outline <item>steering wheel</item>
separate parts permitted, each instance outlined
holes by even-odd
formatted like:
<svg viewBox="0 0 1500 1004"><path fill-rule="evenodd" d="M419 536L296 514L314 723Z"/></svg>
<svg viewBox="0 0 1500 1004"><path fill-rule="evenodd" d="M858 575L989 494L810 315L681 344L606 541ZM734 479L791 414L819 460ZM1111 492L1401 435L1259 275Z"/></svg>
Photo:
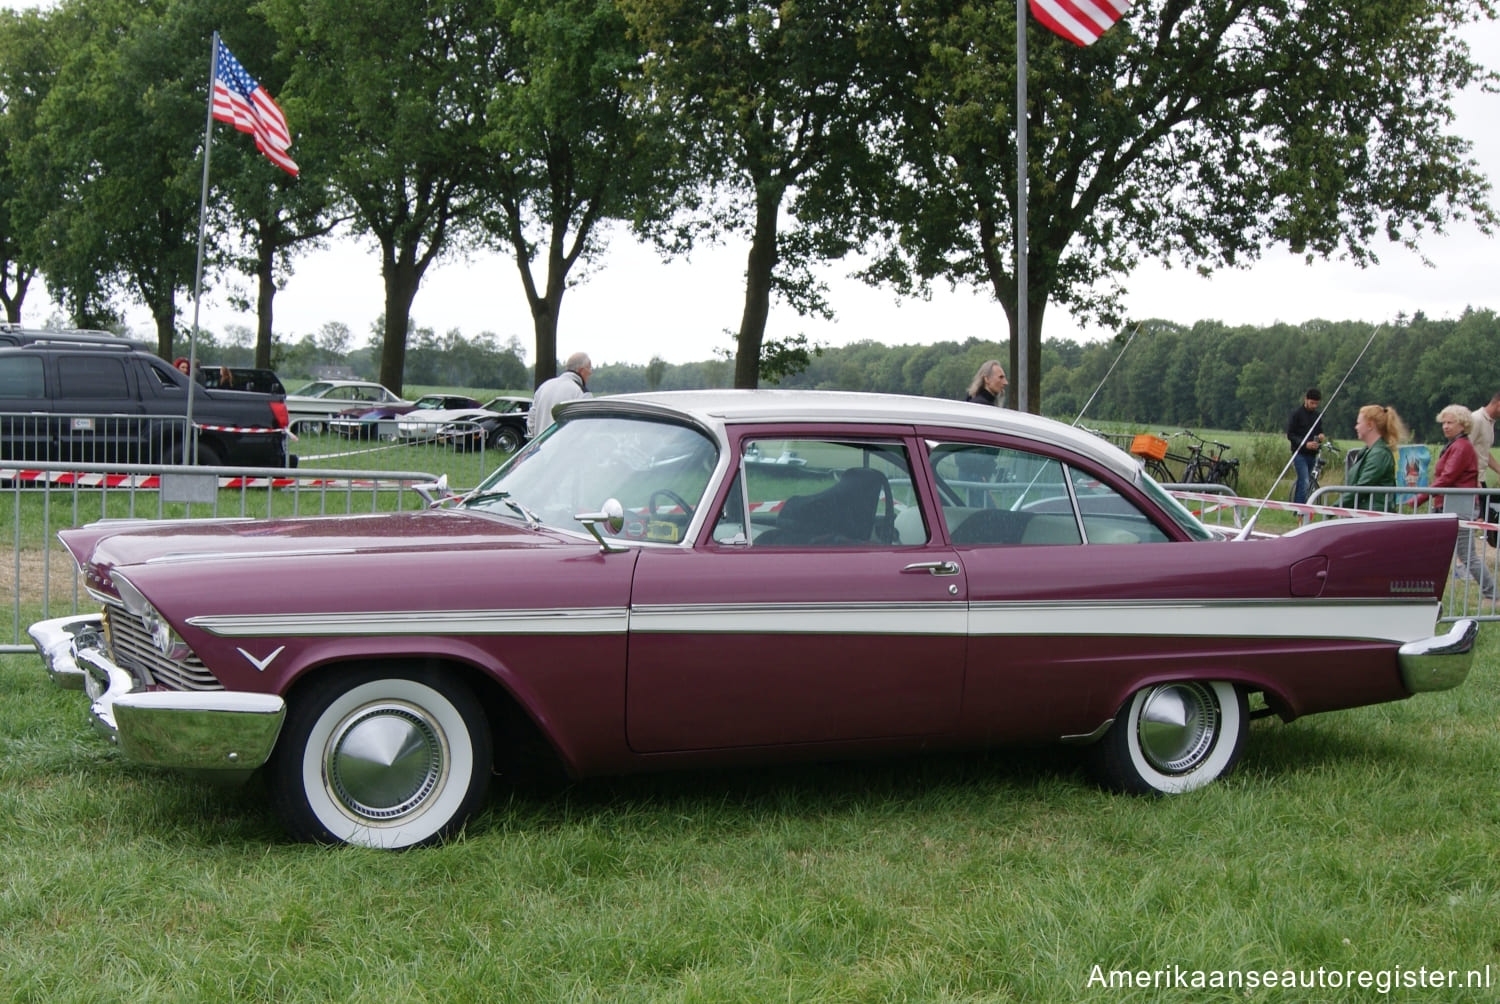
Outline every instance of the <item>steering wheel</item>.
<svg viewBox="0 0 1500 1004"><path fill-rule="evenodd" d="M657 501L658 497L665 497L681 508L687 515L690 522L695 512L694 507L673 490L666 488L658 488L652 492L648 498L648 508L647 519L653 518L657 514L658 508Z"/></svg>

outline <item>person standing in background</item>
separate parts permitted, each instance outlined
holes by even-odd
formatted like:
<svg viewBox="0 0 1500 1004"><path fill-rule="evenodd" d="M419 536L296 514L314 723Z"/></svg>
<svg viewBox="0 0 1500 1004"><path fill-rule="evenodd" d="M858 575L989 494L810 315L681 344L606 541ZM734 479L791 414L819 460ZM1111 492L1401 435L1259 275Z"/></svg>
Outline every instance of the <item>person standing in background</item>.
<svg viewBox="0 0 1500 1004"><path fill-rule="evenodd" d="M1321 430L1321 416L1317 413L1321 402L1321 391L1313 386L1305 392L1302 404L1292 411L1287 424L1286 435L1293 453L1293 463L1296 478L1292 501L1296 503L1306 502L1311 485L1312 471L1319 448L1326 439Z"/></svg>
<svg viewBox="0 0 1500 1004"><path fill-rule="evenodd" d="M578 352L567 358L564 372L553 378L542 383L535 391L527 420L527 438L534 438L549 427L553 421L553 409L562 402L591 395L586 383L592 371L591 361L586 353Z"/></svg>
<svg viewBox="0 0 1500 1004"><path fill-rule="evenodd" d="M1479 484L1483 487L1485 469L1493 471L1500 476L1500 462L1496 461L1492 454L1495 437L1495 419L1500 416L1500 392L1496 392L1487 404L1471 411L1471 428L1468 437L1476 455L1479 471Z"/></svg>
<svg viewBox="0 0 1500 1004"><path fill-rule="evenodd" d="M982 363L967 389L965 398L967 402L993 406L1002 406L1005 391L1008 385L1008 378L1001 363L993 359Z"/></svg>

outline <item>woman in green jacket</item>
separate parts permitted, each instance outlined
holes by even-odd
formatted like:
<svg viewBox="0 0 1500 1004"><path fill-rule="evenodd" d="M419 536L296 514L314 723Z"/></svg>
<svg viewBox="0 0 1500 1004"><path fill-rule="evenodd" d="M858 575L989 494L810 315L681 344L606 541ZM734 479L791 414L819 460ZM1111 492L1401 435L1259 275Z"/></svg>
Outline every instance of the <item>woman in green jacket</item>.
<svg viewBox="0 0 1500 1004"><path fill-rule="evenodd" d="M1395 457L1400 441L1408 437L1408 431L1395 409L1373 404L1360 408L1355 425L1355 434L1366 446L1348 473L1348 484L1355 486L1397 486ZM1345 493L1339 504L1359 509L1378 509L1382 511L1394 511L1396 507L1395 495L1391 493Z"/></svg>

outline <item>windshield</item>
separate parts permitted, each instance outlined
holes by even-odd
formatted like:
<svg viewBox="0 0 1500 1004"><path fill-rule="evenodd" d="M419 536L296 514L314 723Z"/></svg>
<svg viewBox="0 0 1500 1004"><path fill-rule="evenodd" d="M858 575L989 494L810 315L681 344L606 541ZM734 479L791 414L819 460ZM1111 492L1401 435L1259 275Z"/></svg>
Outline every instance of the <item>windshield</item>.
<svg viewBox="0 0 1500 1004"><path fill-rule="evenodd" d="M701 431L684 425L659 420L613 416L589 416L563 422L533 442L468 497L467 507L573 531L588 532L573 516L600 511L608 498L618 499L625 511L625 522L618 538L679 542L700 503L718 459L718 446Z"/></svg>
<svg viewBox="0 0 1500 1004"><path fill-rule="evenodd" d="M1186 507L1143 471L1138 475L1138 483L1144 492L1161 506L1174 521L1194 538L1202 540L1214 539L1214 535Z"/></svg>
<svg viewBox="0 0 1500 1004"><path fill-rule="evenodd" d="M333 386L327 382L315 381L307 384L297 390L291 393L296 396L307 396L312 397L319 396L324 393Z"/></svg>

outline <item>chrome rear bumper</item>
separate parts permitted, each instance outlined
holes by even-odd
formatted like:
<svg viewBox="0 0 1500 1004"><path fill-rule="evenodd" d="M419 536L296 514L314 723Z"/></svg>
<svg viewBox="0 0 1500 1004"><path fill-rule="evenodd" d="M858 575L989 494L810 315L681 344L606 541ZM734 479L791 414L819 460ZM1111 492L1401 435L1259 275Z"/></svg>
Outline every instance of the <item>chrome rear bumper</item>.
<svg viewBox="0 0 1500 1004"><path fill-rule="evenodd" d="M90 717L93 725L134 761L181 770L250 771L262 765L271 755L285 716L285 701L274 695L226 691L164 691L147 689L148 683L109 659L100 614L62 617L33 624L27 630L42 655L49 676L62 688L85 690L91 698Z"/></svg>
<svg viewBox="0 0 1500 1004"><path fill-rule="evenodd" d="M1403 684L1411 694L1450 689L1462 683L1468 674L1473 658L1473 649L1479 628L1478 621L1460 618L1445 634L1403 644L1397 651Z"/></svg>

